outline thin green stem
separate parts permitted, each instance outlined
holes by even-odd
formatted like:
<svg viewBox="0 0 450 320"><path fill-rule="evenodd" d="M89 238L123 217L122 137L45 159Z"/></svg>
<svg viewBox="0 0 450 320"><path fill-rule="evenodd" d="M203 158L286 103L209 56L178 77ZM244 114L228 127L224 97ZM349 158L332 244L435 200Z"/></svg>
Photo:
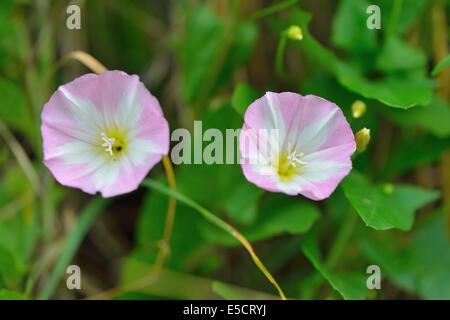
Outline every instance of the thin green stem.
<svg viewBox="0 0 450 320"><path fill-rule="evenodd" d="M284 75L284 59L285 51L288 39L284 33L282 33L279 41L276 53L275 62L275 71L278 76L283 77Z"/></svg>
<svg viewBox="0 0 450 320"><path fill-rule="evenodd" d="M338 234L331 248L330 248L328 256L325 261L325 267L329 270L333 270L338 264L338 263L344 254L348 243L350 239L357 222L358 216L353 210L349 210L346 215L344 222L339 230Z"/></svg>
<svg viewBox="0 0 450 320"><path fill-rule="evenodd" d="M287 1L282 1L268 7L263 8L257 11L250 16L250 19L254 20L266 17L273 14L288 8L298 3L300 1L298 0L285 0Z"/></svg>
<svg viewBox="0 0 450 320"><path fill-rule="evenodd" d="M358 218L357 214L350 208L349 208L344 221L339 230L335 240L332 246L328 251L328 255L325 261L325 270L332 271L337 267L340 260L344 254L348 243L350 239L357 222ZM310 299L314 298L317 292L320 288L324 282L324 278L318 273L313 276L310 282L310 285L307 291L303 295L303 299Z"/></svg>
<svg viewBox="0 0 450 320"><path fill-rule="evenodd" d="M390 17L389 20L387 31L387 37L388 39L392 37L395 33L396 32L396 28L401 11L402 6L403 4L403 0L394 0L394 2L392 12Z"/></svg>
<svg viewBox="0 0 450 320"><path fill-rule="evenodd" d="M176 206L176 199L170 196L169 200L167 212L165 225L163 233L163 237L160 244L160 249L158 252L153 270L153 273L157 276L163 267L166 260L170 253L170 241L173 229L174 222L175 218ZM176 190L176 183L174 171L169 157L165 155L162 160L163 164L166 174L169 186L172 190Z"/></svg>
<svg viewBox="0 0 450 320"><path fill-rule="evenodd" d="M280 286L256 254L253 248L247 239L232 226L221 219L186 196L172 189L170 189L158 182L150 179L147 179L141 184L154 189L168 196L172 197L196 210L199 213L208 221L232 236L232 237L236 239L242 244L249 254L256 265L277 290L282 300L286 300L286 297Z"/></svg>
<svg viewBox="0 0 450 320"><path fill-rule="evenodd" d="M82 241L88 232L93 223L97 217L103 210L109 202L107 199L101 198L93 199L82 212L74 229L70 232L60 255L53 269L49 279L38 298L46 300L52 296L65 270L75 254Z"/></svg>

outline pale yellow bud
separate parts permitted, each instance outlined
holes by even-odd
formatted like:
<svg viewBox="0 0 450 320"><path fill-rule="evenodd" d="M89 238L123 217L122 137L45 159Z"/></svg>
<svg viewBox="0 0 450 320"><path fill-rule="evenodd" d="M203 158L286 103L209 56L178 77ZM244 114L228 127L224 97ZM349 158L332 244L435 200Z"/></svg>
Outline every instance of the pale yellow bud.
<svg viewBox="0 0 450 320"><path fill-rule="evenodd" d="M364 128L363 128L356 133L356 148L357 152L361 153L365 151L370 141L371 136L370 135L370 129Z"/></svg>
<svg viewBox="0 0 450 320"><path fill-rule="evenodd" d="M358 118L359 118L365 113L366 109L366 105L363 101L359 100L357 100L352 104L351 108L353 117L357 119Z"/></svg>
<svg viewBox="0 0 450 320"><path fill-rule="evenodd" d="M302 30L299 26L295 25L291 25L287 30L286 33L289 39L298 41L303 39L303 34Z"/></svg>

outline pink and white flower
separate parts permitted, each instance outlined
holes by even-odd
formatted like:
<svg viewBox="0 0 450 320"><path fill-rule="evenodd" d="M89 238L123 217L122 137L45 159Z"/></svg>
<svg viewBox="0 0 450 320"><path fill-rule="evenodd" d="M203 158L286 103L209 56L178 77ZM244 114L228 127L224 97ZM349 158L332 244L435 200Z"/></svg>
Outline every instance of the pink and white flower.
<svg viewBox="0 0 450 320"><path fill-rule="evenodd" d="M131 76L121 71L108 71L100 75L86 74L65 85L59 87L44 107L42 114L42 127L44 162L59 183L63 185L78 188L92 195L99 191L106 198L135 190L153 166L160 161L169 150L169 129L158 101L144 86L136 75Z"/></svg>
<svg viewBox="0 0 450 320"><path fill-rule="evenodd" d="M282 192L289 195L296 195L300 194L314 200L321 200L330 196L340 182L350 171L352 167L351 156L355 150L355 139L351 129L342 112L335 104L324 99L313 95L304 96L289 92L277 93L267 92L265 96L253 102L246 111L244 118L244 123L240 138L241 165L245 176L249 181L262 188L272 192ZM270 131L277 131L276 139L271 138Z"/></svg>

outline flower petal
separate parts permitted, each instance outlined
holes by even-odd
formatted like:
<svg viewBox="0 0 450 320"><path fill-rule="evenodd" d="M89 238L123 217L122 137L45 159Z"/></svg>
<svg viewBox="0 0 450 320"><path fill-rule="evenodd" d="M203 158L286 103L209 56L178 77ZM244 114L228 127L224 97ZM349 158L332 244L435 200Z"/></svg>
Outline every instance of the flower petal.
<svg viewBox="0 0 450 320"><path fill-rule="evenodd" d="M58 182L66 186L75 187L92 194L100 191L104 197L112 196L129 192L137 188L148 172L169 150L169 128L157 99L149 93L137 76L130 76L120 71L108 71L100 75L88 74L58 88L44 107L42 114L42 125L41 129L43 137L44 162L53 174ZM126 146L117 158L113 158L102 147L101 133L117 130L126 136Z"/></svg>
<svg viewBox="0 0 450 320"><path fill-rule="evenodd" d="M349 172L352 166L350 158L356 147L352 131L341 110L334 104L322 98L312 95L304 96L294 93L286 92L277 94L269 92L265 96L252 103L247 110L244 117L245 121L241 134L241 139L247 135L252 138L240 143L240 148L242 159L241 163L244 174L249 181L269 191L281 192L291 195L301 194L315 200L320 200L329 196L335 189L339 183ZM277 175L277 170L273 168L274 164L269 160L290 154L291 150L295 150L294 158L301 156L300 164L301 170L295 171L289 179ZM258 132L250 132L255 129L260 130L280 129L280 135L279 145L271 149L279 154L268 155L266 150L259 147ZM266 160L256 163L249 161L256 158Z"/></svg>

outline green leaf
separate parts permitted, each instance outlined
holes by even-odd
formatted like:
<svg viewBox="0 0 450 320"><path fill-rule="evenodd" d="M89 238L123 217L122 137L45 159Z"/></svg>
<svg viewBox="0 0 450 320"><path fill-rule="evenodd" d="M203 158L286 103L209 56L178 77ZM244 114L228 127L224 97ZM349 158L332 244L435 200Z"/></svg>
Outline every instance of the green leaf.
<svg viewBox="0 0 450 320"><path fill-rule="evenodd" d="M400 185L393 186L389 184L382 186L374 186L370 184L363 175L354 170L344 180L342 184L345 195L353 207L358 213L367 225L377 230L384 230L394 228L405 230L411 229L414 219L414 212L421 207L439 198L439 193L435 191L423 189L414 186Z"/></svg>
<svg viewBox="0 0 450 320"><path fill-rule="evenodd" d="M6 283L8 287L16 287L20 282L26 270L24 265L22 265L16 253L11 251L0 244L0 283L2 282Z"/></svg>
<svg viewBox="0 0 450 320"><path fill-rule="evenodd" d="M402 174L419 166L429 164L433 162L438 161L443 153L450 148L450 137L444 140L438 139L431 135L422 135L413 135L404 139L400 140L398 146L393 150L391 158L389 160L389 165L385 167L382 174L383 178L392 176L394 177Z"/></svg>
<svg viewBox="0 0 450 320"><path fill-rule="evenodd" d="M245 83L238 83L234 91L231 102L232 106L240 115L244 115L245 112L250 104L259 97L258 93L252 87Z"/></svg>
<svg viewBox="0 0 450 320"><path fill-rule="evenodd" d="M257 215L257 207L258 199L264 192L263 190L247 182L242 182L240 185L236 186L228 200L225 205L225 208L228 214L232 219L240 224L244 225L248 225L254 222Z"/></svg>
<svg viewBox="0 0 450 320"><path fill-rule="evenodd" d="M294 9L289 20L286 24L285 28L290 25L295 24L299 25L302 29L303 33L303 37L302 41L298 42L297 47L301 49L313 62L315 62L329 72L335 74L337 65L339 61L335 55L312 36L312 35L309 31L309 24L311 21L311 13L298 9Z"/></svg>
<svg viewBox="0 0 450 320"><path fill-rule="evenodd" d="M419 127L427 130L436 136L436 137L443 138L450 136L450 106L442 99L437 96L436 95L427 106L415 108L407 111L401 110L388 109L384 108L383 111L389 118L398 124L405 127Z"/></svg>
<svg viewBox="0 0 450 320"><path fill-rule="evenodd" d="M148 262L154 262L158 248L157 242L162 239L166 216L167 208L167 197L159 193L149 190L146 194L140 210L138 220L136 226L136 256L142 260ZM169 267L175 269L181 269L188 258L204 247L204 241L199 232L199 227L202 219L196 214L194 210L177 201L176 213L170 245L170 258L168 261Z"/></svg>
<svg viewBox="0 0 450 320"><path fill-rule="evenodd" d="M337 69L337 77L339 82L350 90L359 94L366 98L375 99L389 106L403 109L407 109L417 105L424 105L428 104L432 97L433 82L426 78L421 77L409 78L394 76L386 77L380 80L368 80L352 67L343 63L339 63Z"/></svg>
<svg viewBox="0 0 450 320"><path fill-rule="evenodd" d="M450 299L450 283L448 279L450 267L450 242L446 233L445 220L442 211L435 215L429 222L422 226L409 242L405 243L404 239L396 239L392 237L384 237L378 240L368 240L363 243L363 251L372 262L379 265L383 273L398 286L409 292L418 294L425 299L441 299L446 300ZM400 242L400 246L395 243Z"/></svg>
<svg viewBox="0 0 450 320"><path fill-rule="evenodd" d="M446 68L450 66L450 55L449 55L441 61L434 67L432 71L432 75L435 76L440 72Z"/></svg>
<svg viewBox="0 0 450 320"><path fill-rule="evenodd" d="M377 100L389 106L399 108L406 109L418 105L424 105L428 104L432 96L433 82L429 79L420 76L410 77L394 75L385 77L379 80L370 80L356 68L344 62L341 62L336 56L313 37L308 30L308 26L311 19L311 15L305 11L294 10L289 23L299 24L302 28L305 36L298 46L313 61L320 65L329 72L335 75L339 83L348 89L364 97Z"/></svg>
<svg viewBox="0 0 450 320"><path fill-rule="evenodd" d="M184 30L186 30L186 35L178 45L177 51L180 56L182 73L182 96L187 101L192 102L198 99L199 95L208 96L213 93L228 81L236 67L245 62L251 51L257 35L257 29L253 23L247 22L227 22L222 20L213 13L206 4L202 6L197 6L189 12Z"/></svg>
<svg viewBox="0 0 450 320"><path fill-rule="evenodd" d="M231 296L239 296L245 299L249 299L278 300L276 296L228 284L207 278L163 268L154 281L148 281L149 277L149 270L152 270L153 265L131 258L126 258L122 270L123 270L120 281L121 285L118 289L128 286L129 290L120 292L122 298L126 298L125 293L132 298L129 294L134 293L140 293L142 297L149 298L153 297L160 298L185 299L215 299L228 298Z"/></svg>
<svg viewBox="0 0 450 320"><path fill-rule="evenodd" d="M291 199L283 195L275 194L268 195L267 203L260 208L257 219L254 224L246 227L240 228L241 233L250 241L261 240L266 239L287 233L292 234L301 234L307 232L313 225L320 216L320 212L316 205L309 201L295 198ZM219 242L226 245L236 245L237 241L221 233L213 232L210 229L205 231L205 236L211 240Z"/></svg>
<svg viewBox="0 0 450 320"><path fill-rule="evenodd" d="M0 289L0 300L27 300L28 298L24 295L20 293L13 291L5 289Z"/></svg>
<svg viewBox="0 0 450 320"><path fill-rule="evenodd" d="M355 52L365 52L370 51L376 48L376 37L377 33L367 28L366 23L368 17L366 10L370 3L364 0L341 0L339 4L333 23L332 32L332 40L335 46L346 50L350 53L355 54Z"/></svg>
<svg viewBox="0 0 450 320"><path fill-rule="evenodd" d="M357 300L363 300L367 295L367 291L366 282L367 276L362 273L334 274L329 271L324 265L321 260L319 247L316 239L310 236L304 238L302 245L302 251L318 272L326 279L333 289L340 293L344 299Z"/></svg>
<svg viewBox="0 0 450 320"><path fill-rule="evenodd" d="M54 267L39 297L41 299L47 299L51 297L59 282L66 268L70 263L81 243L84 238L97 217L103 212L106 206L110 201L110 200L99 197L95 198L84 208L79 217L75 227L68 236L61 253L58 258Z"/></svg>
<svg viewBox="0 0 450 320"><path fill-rule="evenodd" d="M380 54L376 62L376 65L379 69L388 73L404 70L419 69L424 69L426 65L427 59L425 53L421 50L410 45L398 38L389 38L384 45Z"/></svg>
<svg viewBox="0 0 450 320"><path fill-rule="evenodd" d="M18 260L18 264L22 266L27 267L31 260L36 242L42 231L39 225L39 221L38 212L35 207L34 196L30 188L29 183L22 169L14 162L4 164L5 173L0 179L0 184L3 188L0 188L0 208L2 208L0 215L0 243L3 248L14 253ZM47 195L53 194L49 188Z"/></svg>
<svg viewBox="0 0 450 320"><path fill-rule="evenodd" d="M6 123L10 128L17 129L31 136L32 132L32 121L27 109L26 93L21 88L21 87L8 80L0 78L0 99L2 106L0 109L0 119Z"/></svg>
<svg viewBox="0 0 450 320"><path fill-rule="evenodd" d="M235 191L236 185L240 185L246 181L239 165L221 164L208 165L203 163L194 165L188 164L182 164L177 167L177 189L203 205L215 211L223 209L229 201L228 201ZM216 109L206 112L203 117L202 122L202 129L203 133L210 128L221 131L224 137L227 137L227 129L242 128L242 117L235 112L227 102ZM228 142L234 149L230 154L237 155L239 150L237 137L232 137L225 139L223 145L223 161L226 162L226 157L228 150ZM208 142L202 142L203 150L210 143ZM194 160L194 147L191 151L192 160ZM196 142L202 141L200 137ZM191 132L192 138L195 132ZM237 156L234 161L238 161Z"/></svg>
<svg viewBox="0 0 450 320"><path fill-rule="evenodd" d="M400 9L397 13L397 16L395 20L394 31L394 35L401 35L405 33L420 17L425 11L429 2L425 0L401 0ZM386 0L372 0L370 4L375 4L379 6L381 11L382 19L382 31L387 30L388 25L392 16L396 3L400 1Z"/></svg>
<svg viewBox="0 0 450 320"><path fill-rule="evenodd" d="M286 196L282 195L271 195L268 200L266 205L262 207L260 215L256 224L244 232L251 239L259 240L285 233L296 234L306 233L320 216L320 211L314 203L303 199L286 199Z"/></svg>
<svg viewBox="0 0 450 320"><path fill-rule="evenodd" d="M213 281L212 286L212 290L218 295L223 298L227 300L254 300L277 299L276 297L269 296L265 293L255 291L244 288L240 288L232 285L217 281Z"/></svg>

